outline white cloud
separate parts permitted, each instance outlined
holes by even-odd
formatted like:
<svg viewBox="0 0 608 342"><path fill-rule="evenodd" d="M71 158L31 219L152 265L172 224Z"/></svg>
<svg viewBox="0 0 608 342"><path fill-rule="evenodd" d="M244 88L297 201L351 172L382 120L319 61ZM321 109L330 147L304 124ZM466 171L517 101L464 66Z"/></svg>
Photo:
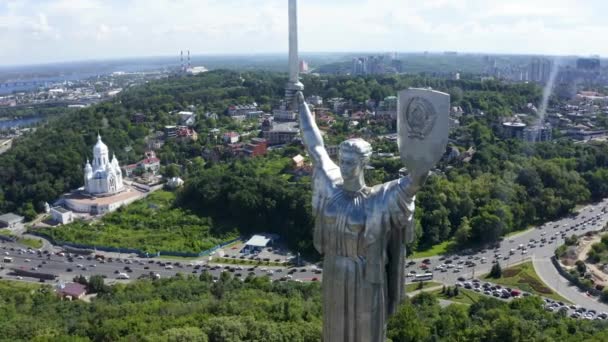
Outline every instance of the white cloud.
<svg viewBox="0 0 608 342"><path fill-rule="evenodd" d="M282 52L287 50L287 0L50 0L43 2L32 0L4 0L0 7L0 44L10 47L0 52L2 63L19 63L128 56L165 55L189 49L194 53L235 53ZM608 3L602 0L361 0L300 0L299 5L301 51L393 50L402 51L445 50L529 53L608 54L608 46L600 43L608 33L608 25L602 16L608 12ZM23 56L31 56L32 60L24 60Z"/></svg>

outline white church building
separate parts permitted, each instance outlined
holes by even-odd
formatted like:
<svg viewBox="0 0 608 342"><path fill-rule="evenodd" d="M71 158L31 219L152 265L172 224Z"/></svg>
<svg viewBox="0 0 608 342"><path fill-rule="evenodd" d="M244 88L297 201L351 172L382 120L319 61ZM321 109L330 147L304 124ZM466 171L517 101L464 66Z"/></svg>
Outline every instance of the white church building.
<svg viewBox="0 0 608 342"><path fill-rule="evenodd" d="M123 175L117 159L114 155L110 161L108 148L103 142L99 134L97 142L93 149L93 159L91 163L88 159L84 168L84 187L63 196L63 204L72 211L79 213L85 213L93 215L98 215L113 211L119 208L145 196L144 193L127 184L123 183Z"/></svg>
<svg viewBox="0 0 608 342"><path fill-rule="evenodd" d="M98 139L96 144L93 149L93 160L92 164L87 160L84 170L84 176L85 192L94 195L108 195L117 193L123 191L124 189L121 169L115 154L110 162L108 148L101 139L101 136L98 135Z"/></svg>

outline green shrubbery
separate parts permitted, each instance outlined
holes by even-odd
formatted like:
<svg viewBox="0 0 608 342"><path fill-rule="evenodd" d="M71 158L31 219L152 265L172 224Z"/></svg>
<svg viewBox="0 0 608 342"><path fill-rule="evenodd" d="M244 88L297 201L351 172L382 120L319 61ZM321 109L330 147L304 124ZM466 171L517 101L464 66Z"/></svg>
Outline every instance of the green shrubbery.
<svg viewBox="0 0 608 342"><path fill-rule="evenodd" d="M247 278L244 282L224 273L217 282L205 275L156 280L142 280L126 285L116 285L103 291L90 303L79 301L62 301L47 287L25 286L19 283L0 282L0 297L3 313L0 317L1 340L10 341L32 340L73 341L266 341L319 341L321 337L322 317L321 293L319 283L269 282L267 277ZM480 297L470 306L454 305L442 309L434 295L423 293L404 302L389 321L387 335L393 342L417 341L605 341L608 337L607 322L570 319L544 310L540 298L530 297L506 303L490 298Z"/></svg>
<svg viewBox="0 0 608 342"><path fill-rule="evenodd" d="M57 227L38 229L40 233L47 235L57 241L65 241L95 246L105 246L137 249L151 253L155 253L159 251L173 251L199 253L238 236L238 232L228 231L218 234L213 231L213 223L211 219L199 216L186 209L174 206L175 194L171 192L158 191L151 194L146 198L105 216L99 221L89 222L77 221L73 223Z"/></svg>

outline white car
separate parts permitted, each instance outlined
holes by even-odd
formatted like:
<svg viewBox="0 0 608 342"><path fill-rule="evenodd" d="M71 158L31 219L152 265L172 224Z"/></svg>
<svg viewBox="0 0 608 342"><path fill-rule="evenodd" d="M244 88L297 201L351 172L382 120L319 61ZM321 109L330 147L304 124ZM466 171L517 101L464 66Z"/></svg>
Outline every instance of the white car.
<svg viewBox="0 0 608 342"><path fill-rule="evenodd" d="M26 262L30 262L32 260L28 259L23 260Z"/></svg>
<svg viewBox="0 0 608 342"><path fill-rule="evenodd" d="M173 269L173 266L171 265L167 265L166 264L165 269Z"/></svg>

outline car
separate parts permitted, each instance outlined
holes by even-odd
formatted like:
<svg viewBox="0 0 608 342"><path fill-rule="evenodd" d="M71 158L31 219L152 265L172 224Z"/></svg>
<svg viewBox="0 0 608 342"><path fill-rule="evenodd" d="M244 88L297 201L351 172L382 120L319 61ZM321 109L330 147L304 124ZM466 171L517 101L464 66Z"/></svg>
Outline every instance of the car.
<svg viewBox="0 0 608 342"><path fill-rule="evenodd" d="M459 281L464 282L465 280L465 278L461 276L456 279Z"/></svg>
<svg viewBox="0 0 608 342"><path fill-rule="evenodd" d="M167 265L166 264L165 269L172 269L175 268L171 265Z"/></svg>
<svg viewBox="0 0 608 342"><path fill-rule="evenodd" d="M73 271L72 268L67 268L66 271L68 272L72 272Z"/></svg>
<svg viewBox="0 0 608 342"><path fill-rule="evenodd" d="M29 262L32 260L28 259L25 259L24 262Z"/></svg>

